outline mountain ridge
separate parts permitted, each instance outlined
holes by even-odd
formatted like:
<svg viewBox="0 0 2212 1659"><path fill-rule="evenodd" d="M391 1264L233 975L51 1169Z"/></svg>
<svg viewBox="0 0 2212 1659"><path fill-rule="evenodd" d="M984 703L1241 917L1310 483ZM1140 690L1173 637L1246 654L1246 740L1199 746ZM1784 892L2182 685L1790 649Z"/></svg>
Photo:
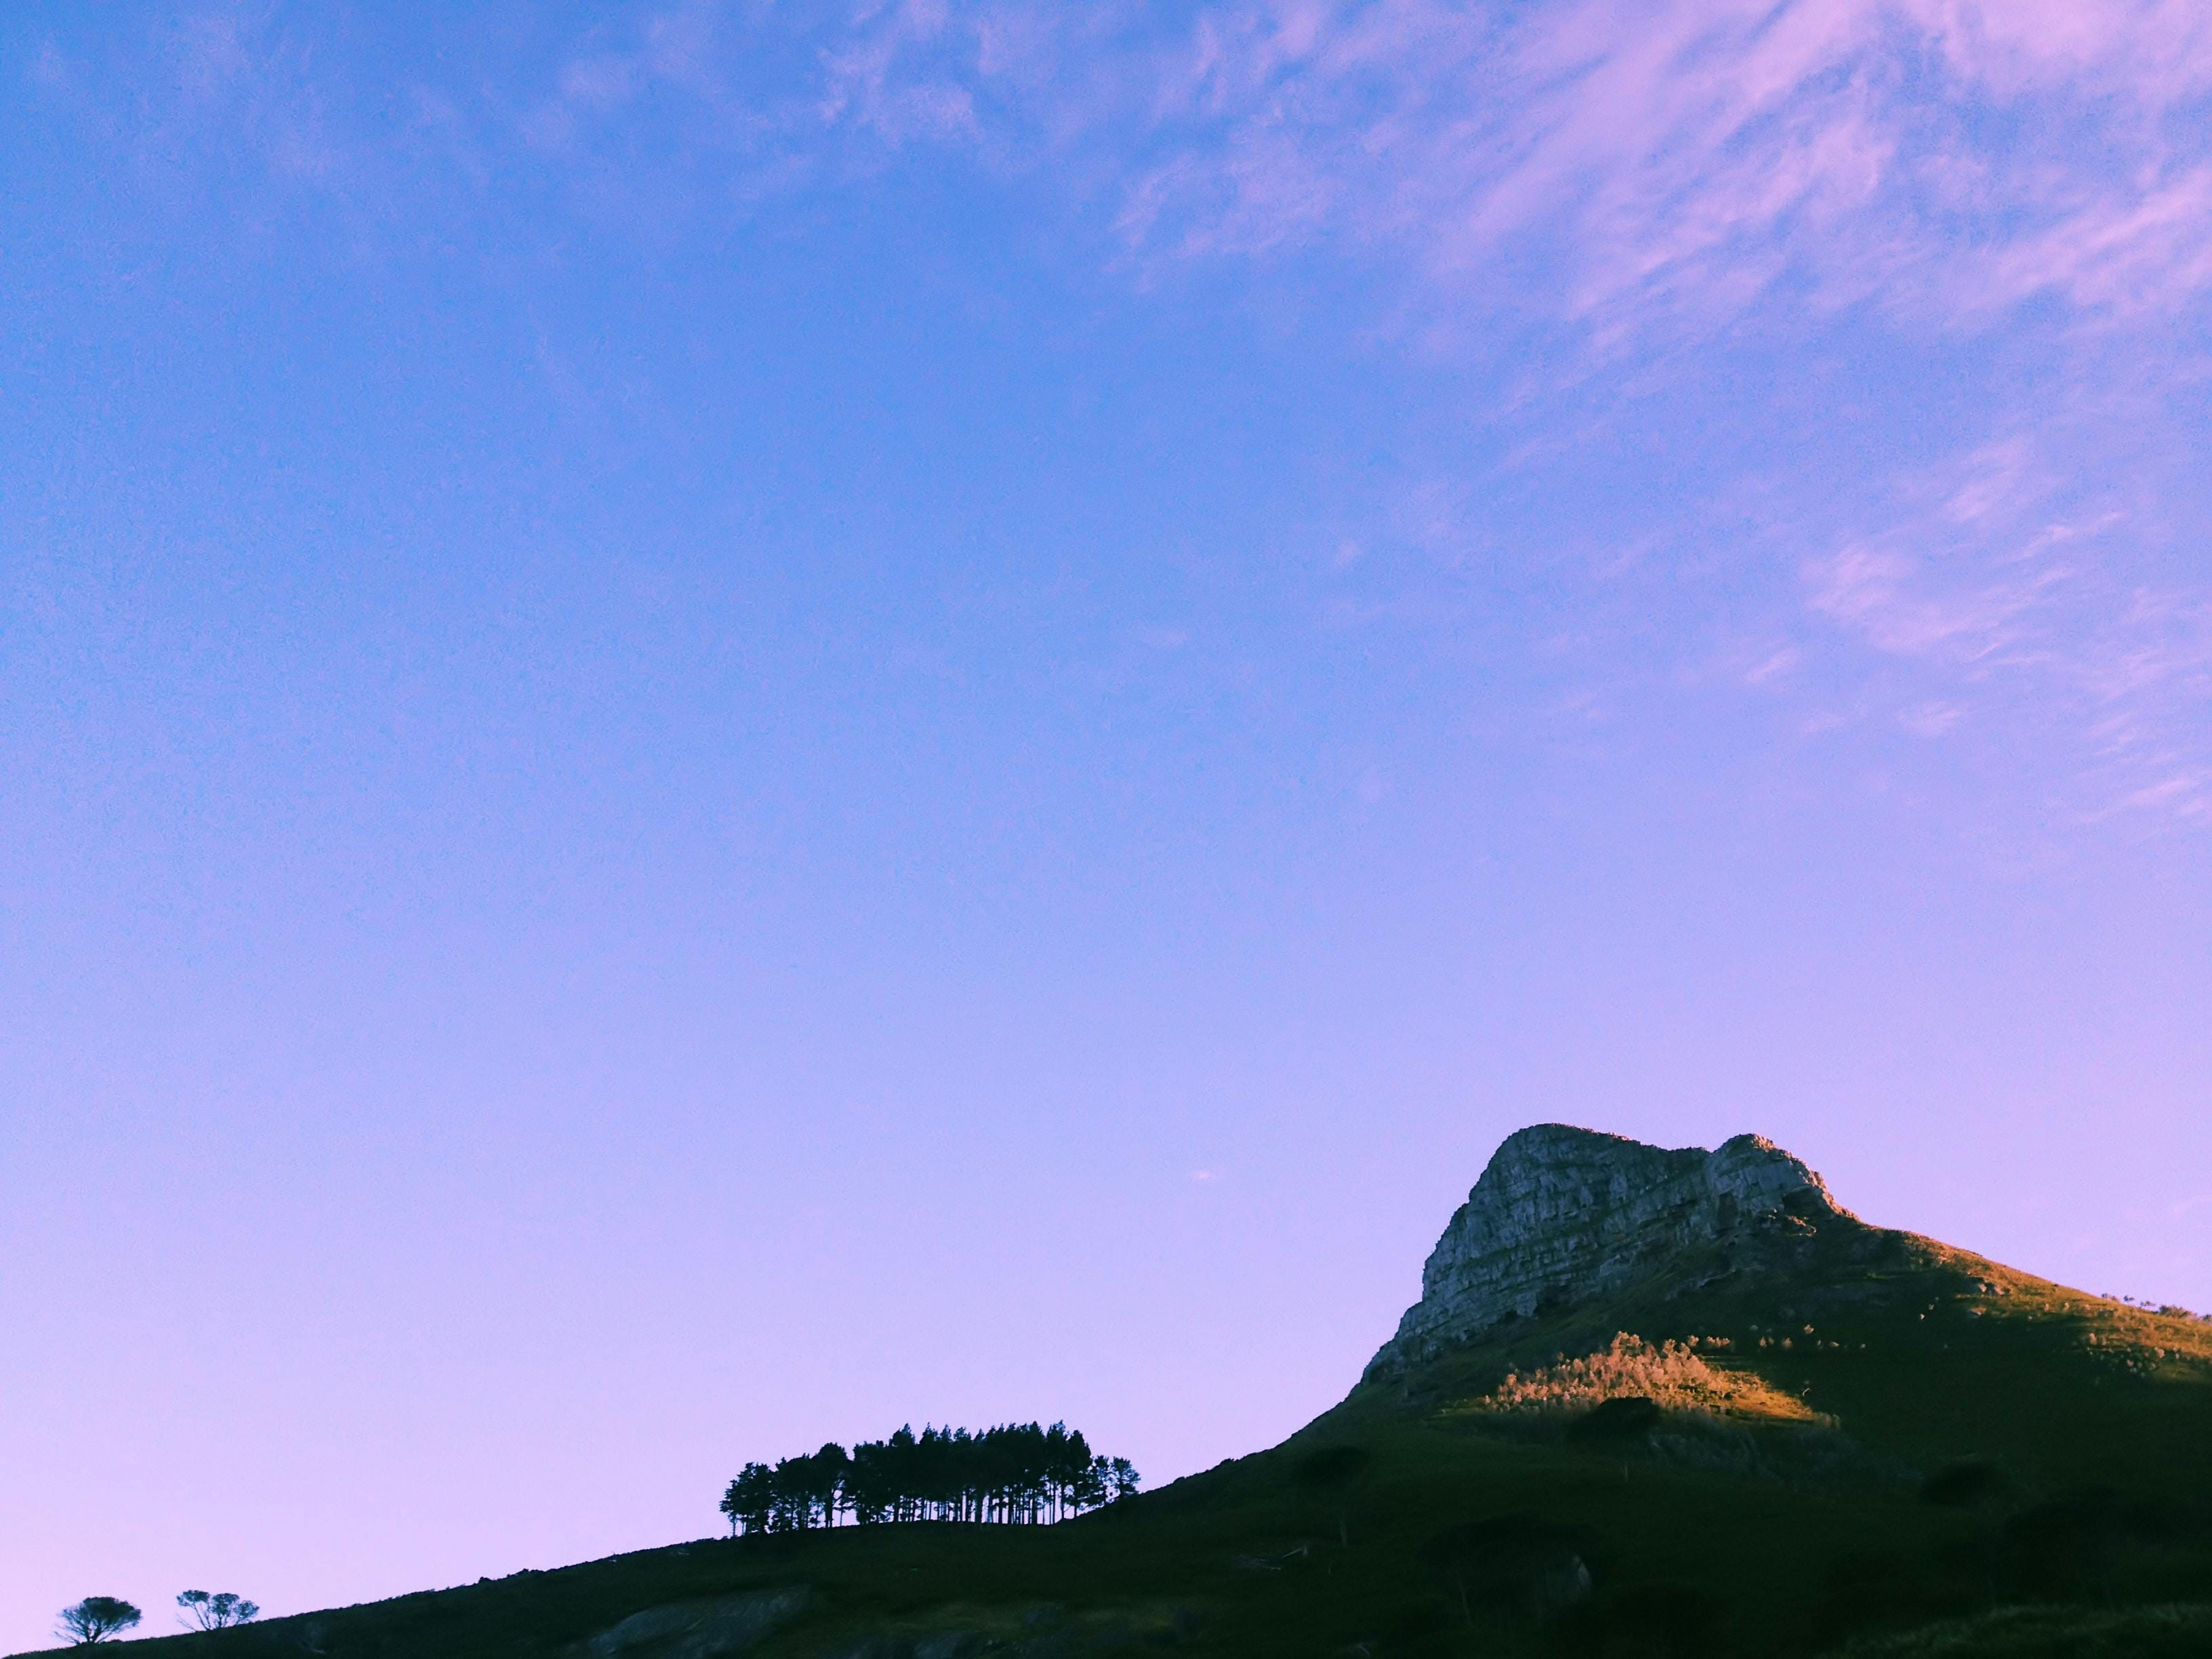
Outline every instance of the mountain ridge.
<svg viewBox="0 0 2212 1659"><path fill-rule="evenodd" d="M1534 1125L1502 1142L1431 1254L1421 1299L1345 1399L1282 1443L1054 1527L917 1521L696 1541L205 1636L157 1638L178 1659L1047 1659L1171 1649L1188 1655L1462 1659L1467 1656L1808 1655L2062 1659L2093 1638L2106 1659L2179 1659L2206 1651L2212 1606L2212 1322L2084 1294L1925 1237L1869 1224L1840 1206L1805 1164L1757 1135L1711 1149L1662 1149L1568 1125Z"/></svg>

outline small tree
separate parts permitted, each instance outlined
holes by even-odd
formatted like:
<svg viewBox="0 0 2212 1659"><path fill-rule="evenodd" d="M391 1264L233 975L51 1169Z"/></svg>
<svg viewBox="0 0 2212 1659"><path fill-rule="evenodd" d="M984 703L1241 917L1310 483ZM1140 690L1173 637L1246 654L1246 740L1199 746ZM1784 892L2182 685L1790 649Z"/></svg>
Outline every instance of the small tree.
<svg viewBox="0 0 2212 1659"><path fill-rule="evenodd" d="M251 1621L259 1613L258 1605L232 1592L210 1593L195 1589L180 1593L176 1599L180 1610L179 1623L186 1627L207 1631L227 1628Z"/></svg>
<svg viewBox="0 0 2212 1659"><path fill-rule="evenodd" d="M56 1632L74 1645L86 1645L105 1641L140 1623L142 1612L129 1601L111 1596L89 1596L62 1610Z"/></svg>
<svg viewBox="0 0 2212 1659"><path fill-rule="evenodd" d="M1340 1546L1348 1547L1348 1515L1352 1494L1372 1464L1372 1454L1365 1448L1349 1444L1324 1447L1305 1455L1291 1469L1291 1480L1296 1487L1326 1502L1335 1517Z"/></svg>

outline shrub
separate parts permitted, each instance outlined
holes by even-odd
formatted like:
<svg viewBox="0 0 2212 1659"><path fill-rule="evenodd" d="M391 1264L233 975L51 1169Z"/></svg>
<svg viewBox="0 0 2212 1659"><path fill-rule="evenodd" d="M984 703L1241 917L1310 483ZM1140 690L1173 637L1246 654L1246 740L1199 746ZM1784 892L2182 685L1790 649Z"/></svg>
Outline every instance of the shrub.
<svg viewBox="0 0 2212 1659"><path fill-rule="evenodd" d="M1662 1413L1656 1401L1648 1395L1620 1395L1602 1401L1576 1419L1566 1430L1567 1439L1593 1445L1615 1446L1645 1440L1662 1422Z"/></svg>
<svg viewBox="0 0 2212 1659"><path fill-rule="evenodd" d="M1923 1480L1920 1494L1923 1502L1940 1507L1966 1509L1978 1508L2002 1498L2010 1491L2010 1480L1999 1468L1984 1458L1966 1457L1952 1461L1934 1470Z"/></svg>
<svg viewBox="0 0 2212 1659"><path fill-rule="evenodd" d="M1705 1659L1721 1651L1727 1619L1725 1605L1717 1597L1697 1586L1672 1583L1650 1583L1630 1586L1576 1609L1555 1628L1550 1647L1562 1655L1644 1659Z"/></svg>
<svg viewBox="0 0 2212 1659"><path fill-rule="evenodd" d="M1372 1454L1366 1447L1342 1444L1321 1448L1302 1457L1291 1471L1291 1480L1299 1490L1326 1501L1335 1520L1341 1547L1349 1546L1348 1516L1352 1493L1372 1465Z"/></svg>
<svg viewBox="0 0 2212 1659"><path fill-rule="evenodd" d="M1446 1528L1431 1535L1423 1553L1443 1577L1463 1615L1471 1625L1476 1607L1544 1618L1571 1607L1590 1595L1595 1580L1589 1560L1595 1550L1587 1528L1555 1522L1528 1512L1516 1512Z"/></svg>
<svg viewBox="0 0 2212 1659"><path fill-rule="evenodd" d="M2202 1518L2194 1511L2164 1499L2130 1497L2107 1487L2087 1487L2021 1510L2006 1518L1998 1532L1998 1547L2014 1583L2025 1597L2112 1593L2115 1572L2128 1559L2172 1547L2202 1529Z"/></svg>

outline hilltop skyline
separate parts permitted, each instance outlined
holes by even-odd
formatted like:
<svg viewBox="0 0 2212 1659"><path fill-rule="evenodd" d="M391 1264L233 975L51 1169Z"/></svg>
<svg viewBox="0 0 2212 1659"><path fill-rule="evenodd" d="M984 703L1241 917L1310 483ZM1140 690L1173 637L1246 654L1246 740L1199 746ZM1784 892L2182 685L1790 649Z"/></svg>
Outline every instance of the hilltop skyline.
<svg viewBox="0 0 2212 1659"><path fill-rule="evenodd" d="M2212 258L2212 21L2179 1L1794 0L1711 3L776 6L683 1L641 7L21 8L0 24L0 1369L3 1649L33 1644L64 1600L222 1583L279 1613L588 1558L706 1530L732 1469L902 1422L1076 1423L1161 1483L1285 1435L1339 1398L1412 1301L1434 1232L1510 1130L1559 1120L1682 1147L1764 1133L1820 1170L1860 1212L2086 1290L2212 1308L2212 485L2202 465Z"/></svg>

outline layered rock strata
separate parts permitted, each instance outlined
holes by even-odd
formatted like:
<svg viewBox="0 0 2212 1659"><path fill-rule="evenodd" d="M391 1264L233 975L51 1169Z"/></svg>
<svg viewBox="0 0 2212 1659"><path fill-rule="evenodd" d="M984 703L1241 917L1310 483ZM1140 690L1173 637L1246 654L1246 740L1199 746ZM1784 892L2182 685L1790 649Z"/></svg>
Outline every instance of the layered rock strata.
<svg viewBox="0 0 2212 1659"><path fill-rule="evenodd" d="M1520 1130L1502 1143L1424 1265L1422 1296L1369 1367L1370 1376L1417 1362L1449 1344L1481 1334L1510 1319L1571 1308L1662 1272L1669 1258L1698 1247L1782 1230L1808 1230L1849 1214L1835 1206L1820 1178L1802 1162L1758 1135L1739 1135L1714 1150L1658 1148L1620 1136L1554 1123Z"/></svg>

